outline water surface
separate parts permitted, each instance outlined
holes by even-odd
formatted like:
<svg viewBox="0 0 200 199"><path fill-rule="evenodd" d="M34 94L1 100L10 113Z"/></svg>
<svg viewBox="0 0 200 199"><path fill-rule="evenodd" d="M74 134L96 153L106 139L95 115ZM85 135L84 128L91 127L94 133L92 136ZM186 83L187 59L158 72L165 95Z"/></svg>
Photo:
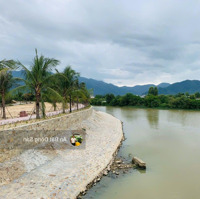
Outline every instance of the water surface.
<svg viewBox="0 0 200 199"><path fill-rule="evenodd" d="M99 184L94 187L86 194L85 199L93 198L98 199L128 199L132 198L141 199L200 199L200 111L171 110L141 109L126 107L121 108L109 107L95 107L95 109L109 113L123 121L124 125L124 131L126 139L119 153L125 157L132 156L136 156L147 162L147 168L146 172L143 172L136 170L124 175L120 175L116 180L109 177L104 177Z"/></svg>

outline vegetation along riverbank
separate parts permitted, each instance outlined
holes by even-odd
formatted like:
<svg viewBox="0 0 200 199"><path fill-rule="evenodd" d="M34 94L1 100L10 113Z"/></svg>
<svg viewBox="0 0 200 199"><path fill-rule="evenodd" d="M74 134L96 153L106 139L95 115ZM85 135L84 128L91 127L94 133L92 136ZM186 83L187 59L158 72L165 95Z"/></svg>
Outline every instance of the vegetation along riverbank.
<svg viewBox="0 0 200 199"><path fill-rule="evenodd" d="M107 105L112 106L134 106L144 108L144 107L151 108L173 109L183 109L200 110L200 93L198 92L193 94L185 93L180 93L176 95L159 95L158 92L157 87L151 87L146 95L142 96L139 96L128 93L122 96L116 96L112 94L101 95L97 95L91 100L91 104L99 106L103 105L103 106Z"/></svg>

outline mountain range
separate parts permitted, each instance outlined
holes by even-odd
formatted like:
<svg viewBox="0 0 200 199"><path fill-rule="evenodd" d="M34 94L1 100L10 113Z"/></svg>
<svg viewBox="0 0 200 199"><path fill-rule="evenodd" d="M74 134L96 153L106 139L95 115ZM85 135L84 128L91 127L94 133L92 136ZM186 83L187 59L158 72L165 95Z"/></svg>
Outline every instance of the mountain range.
<svg viewBox="0 0 200 199"><path fill-rule="evenodd" d="M105 83L105 82L89 78L81 77L79 78L80 82L85 82L86 85L88 89L93 89L94 96L95 95L99 94L100 95L104 95L108 93L112 93L115 95L124 95L127 93L131 93L137 95L142 95L146 93L149 89L151 87L157 85L152 84L142 85L138 85L131 87L124 86L122 87L117 86L109 83ZM169 83L162 83L156 86L164 88L170 85Z"/></svg>
<svg viewBox="0 0 200 199"><path fill-rule="evenodd" d="M112 93L115 95L123 95L127 93L131 93L137 95L145 95L147 94L150 87L158 87L158 93L160 94L164 94L168 95L170 94L174 95L180 93L184 93L189 92L187 93L193 94L196 92L200 92L200 81L198 80L187 80L171 84L169 83L161 83L157 85L151 84L142 85L138 85L131 87L124 86L122 87L118 87L118 86L93 79L89 79L84 77L80 77L80 82L85 82L88 89L93 89L94 96L95 94L104 95L108 93Z"/></svg>
<svg viewBox="0 0 200 199"><path fill-rule="evenodd" d="M157 86L158 88L158 93L161 94L171 94L173 95L179 93L183 93L188 92L192 94L196 92L200 92L200 81L198 80L187 80L171 84L167 83L162 83L158 85L151 84L141 85L137 85L132 87L124 86L120 87L112 84L97 80L89 78L84 77L80 77L78 81L83 82L85 83L87 88L89 89L93 89L93 94L96 95L104 95L108 93L112 93L115 95L123 95L127 93L131 93L137 95L144 95L148 93L149 88L153 86L153 87ZM14 77L23 77L22 71L13 71L12 73Z"/></svg>

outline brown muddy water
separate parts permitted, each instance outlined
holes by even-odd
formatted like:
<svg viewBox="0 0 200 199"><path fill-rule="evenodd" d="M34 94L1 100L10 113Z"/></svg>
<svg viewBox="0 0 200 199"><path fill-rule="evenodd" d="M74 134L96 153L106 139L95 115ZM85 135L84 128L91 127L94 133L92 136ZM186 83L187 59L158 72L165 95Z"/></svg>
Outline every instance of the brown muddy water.
<svg viewBox="0 0 200 199"><path fill-rule="evenodd" d="M120 108L110 107L95 107L95 109L109 113L123 121L124 125L124 131L126 139L123 143L122 147L119 152L119 156L129 158L136 155L147 163L147 171L141 171L133 169L127 174L121 174L115 177L111 175L103 177L101 181L97 185L90 189L84 197L84 199L153 199L200 199L200 111L170 110L142 109L127 107Z"/></svg>

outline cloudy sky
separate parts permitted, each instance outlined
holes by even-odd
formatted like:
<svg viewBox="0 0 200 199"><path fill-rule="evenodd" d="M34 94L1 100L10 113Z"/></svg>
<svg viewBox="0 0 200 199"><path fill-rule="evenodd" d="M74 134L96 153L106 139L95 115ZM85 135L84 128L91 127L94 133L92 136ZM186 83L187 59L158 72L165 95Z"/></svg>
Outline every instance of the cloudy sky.
<svg viewBox="0 0 200 199"><path fill-rule="evenodd" d="M92 78L119 85L134 85L139 84L167 82L171 83L188 79L200 79L200 0L0 0L0 59L17 59L27 66L30 65L34 55L34 49L37 48L38 52L48 57L58 58L61 62L57 69L61 70L68 64L72 65L74 69L80 72L81 76Z"/></svg>

